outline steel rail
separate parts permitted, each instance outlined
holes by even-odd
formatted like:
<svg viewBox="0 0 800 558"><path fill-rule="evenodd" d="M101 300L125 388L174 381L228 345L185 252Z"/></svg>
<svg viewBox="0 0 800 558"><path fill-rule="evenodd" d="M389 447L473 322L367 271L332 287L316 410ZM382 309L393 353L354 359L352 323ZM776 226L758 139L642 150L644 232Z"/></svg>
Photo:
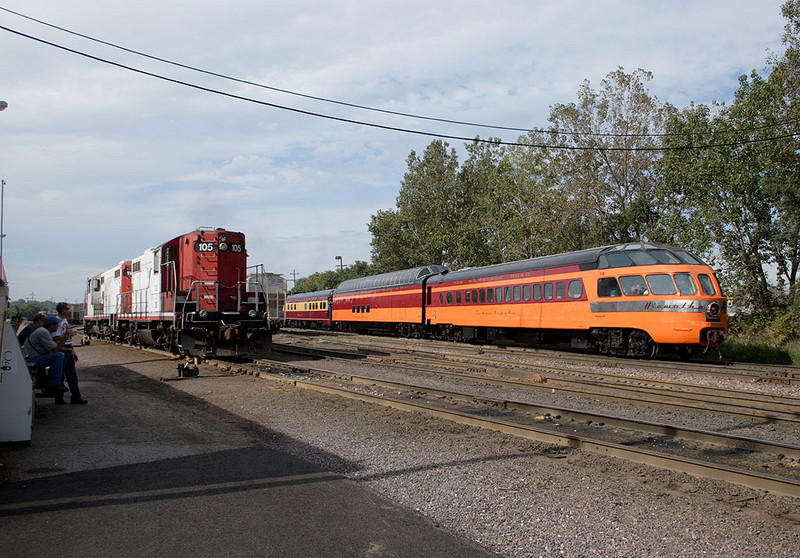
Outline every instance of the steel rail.
<svg viewBox="0 0 800 558"><path fill-rule="evenodd" d="M391 389L406 389L464 401L474 402L510 410L515 410L542 415L555 415L571 420L586 421L673 438L695 441L750 451L757 451L777 455L782 455L794 459L800 459L800 446L791 444L757 439L717 432L648 421L573 409L569 408L480 395L448 389L442 389L429 386L354 374L331 371L313 367L301 366L275 361L266 361L260 360L256 363L293 372L324 375L332 378L345 380L355 384L385 387Z"/></svg>
<svg viewBox="0 0 800 558"><path fill-rule="evenodd" d="M781 381L785 383L800 383L800 367L781 365L771 365L751 363L723 363L687 361L647 360L641 362L651 369L674 370L694 374L706 374L771 381ZM530 347L479 345L477 350L485 354L525 356L540 356L572 361L577 364L601 359L605 362L632 366L636 361L629 359L598 354L585 354ZM443 350L447 352L456 352L458 347L476 347L473 345L460 345L450 342L430 339L426 339L425 343L437 348L427 349L411 349L405 348L393 338L381 338L383 343L397 347L402 350L431 353L441 355ZM342 339L336 339L336 342L365 347L370 350L373 346L338 333L334 336L331 331L331 337L345 337Z"/></svg>
<svg viewBox="0 0 800 558"><path fill-rule="evenodd" d="M272 373L260 372L259 377L290 383L295 386L315 391L342 396L369 403L375 403L406 411L420 412L461 424L487 429L541 442L578 449L585 452L606 455L661 468L716 480L722 480L751 488L796 498L800 496L800 482L778 476L690 458L668 455L645 449L632 447L579 435L554 432L543 428L520 424L501 419L481 417L465 412L445 409L422 403L354 391L341 387L282 377Z"/></svg>
<svg viewBox="0 0 800 558"><path fill-rule="evenodd" d="M488 383L500 386L551 392L555 390L572 396L597 398L639 405L647 404L670 408L699 410L705 412L715 412L767 421L774 421L800 424L800 406L790 403L782 404L768 401L766 406L771 408L754 410L753 404L756 400L739 397L720 402L720 397L715 395L707 395L618 383L599 385L595 382L577 379L567 379L550 376L542 378L537 382L527 382L492 378L488 376L454 372L438 369L430 372L444 376L476 382ZM418 366L400 363L396 357L368 358L372 360L379 360L381 365L410 370L420 371ZM333 359L338 359L329 349L322 349L316 354ZM508 371L501 370L478 369L488 374L500 375ZM318 350L306 347L300 353L307 355ZM428 361L428 364L435 365L442 361ZM642 384L648 380L641 380ZM282 349L287 352L291 349Z"/></svg>

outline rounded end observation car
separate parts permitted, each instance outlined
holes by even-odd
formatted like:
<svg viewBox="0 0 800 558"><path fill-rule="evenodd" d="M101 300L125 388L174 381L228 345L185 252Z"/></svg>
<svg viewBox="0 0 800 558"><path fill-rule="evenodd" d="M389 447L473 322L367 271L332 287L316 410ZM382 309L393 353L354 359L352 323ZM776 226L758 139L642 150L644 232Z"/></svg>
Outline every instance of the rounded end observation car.
<svg viewBox="0 0 800 558"><path fill-rule="evenodd" d="M330 327L358 331L389 331L413 337L430 336L446 339L485 342L507 340L530 344L569 344L574 348L619 355L654 356L661 347L669 347L687 355L693 348L717 347L724 341L727 328L726 301L713 270L697 256L686 250L672 246L635 242L452 272L442 265L419 268L344 282L328 296L332 304ZM299 318L295 323L310 323Z"/></svg>
<svg viewBox="0 0 800 558"><path fill-rule="evenodd" d="M257 354L269 349L272 335L280 326L280 317L269 311L267 296L257 280L248 291L248 268L244 233L223 230L201 228L148 250L134 259L122 261L115 267L88 279L84 323L87 334L135 344L145 344L191 355L234 355Z"/></svg>

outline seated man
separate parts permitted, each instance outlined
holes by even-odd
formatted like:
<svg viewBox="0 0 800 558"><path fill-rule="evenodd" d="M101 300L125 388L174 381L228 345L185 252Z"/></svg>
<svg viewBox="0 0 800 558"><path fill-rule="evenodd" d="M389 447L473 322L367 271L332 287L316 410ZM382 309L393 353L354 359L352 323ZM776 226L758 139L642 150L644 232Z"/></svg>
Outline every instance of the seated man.
<svg viewBox="0 0 800 558"><path fill-rule="evenodd" d="M49 367L46 381L45 392L55 397L57 404L64 404L63 393L68 389L62 386L64 359L65 355L62 351L65 340L57 342L53 340L52 335L56 330L60 322L59 318L55 316L46 316L43 322L43 327L34 330L28 337L23 347L23 351L28 367L37 369Z"/></svg>
<svg viewBox="0 0 800 558"><path fill-rule="evenodd" d="M18 336L20 347L23 347L29 335L34 331L39 328L43 325L46 314L42 312L38 312L34 317L31 323L27 325L19 331Z"/></svg>

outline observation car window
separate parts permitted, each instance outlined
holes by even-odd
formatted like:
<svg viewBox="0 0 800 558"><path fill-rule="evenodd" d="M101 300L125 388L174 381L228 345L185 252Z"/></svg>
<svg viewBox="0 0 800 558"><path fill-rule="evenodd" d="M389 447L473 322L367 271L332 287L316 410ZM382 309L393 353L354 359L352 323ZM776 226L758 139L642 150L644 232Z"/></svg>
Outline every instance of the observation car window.
<svg viewBox="0 0 800 558"><path fill-rule="evenodd" d="M699 274L698 277L702 288L705 295L716 295L716 290L712 281L709 275L703 274Z"/></svg>
<svg viewBox="0 0 800 558"><path fill-rule="evenodd" d="M495 301L499 303L503 301L502 292L502 288L498 286L495 290Z"/></svg>
<svg viewBox="0 0 800 558"><path fill-rule="evenodd" d="M519 286L514 286L513 289L513 301L516 302L520 302L521 298L521 287Z"/></svg>
<svg viewBox="0 0 800 558"><path fill-rule="evenodd" d="M487 302L489 303L493 303L494 301L494 290L492 289L487 289L486 295L487 297Z"/></svg>
<svg viewBox="0 0 800 558"><path fill-rule="evenodd" d="M598 279L598 297L618 297L622 295L617 279L612 277Z"/></svg>
<svg viewBox="0 0 800 558"><path fill-rule="evenodd" d="M641 275L636 275L634 276L624 276L619 278L619 282L622 288L623 293L627 296L644 296L649 294L647 284Z"/></svg>
<svg viewBox="0 0 800 558"><path fill-rule="evenodd" d="M677 291L673 282L672 277L668 274L652 274L647 276L647 281L650 286L651 292L655 295L674 295Z"/></svg>
<svg viewBox="0 0 800 558"><path fill-rule="evenodd" d="M457 291L456 294L456 304L461 304L462 299L462 295L461 291Z"/></svg>
<svg viewBox="0 0 800 558"><path fill-rule="evenodd" d="M579 280L572 280L569 284L568 289L568 293L569 297L573 299L577 299L582 296L583 292L582 282Z"/></svg>
<svg viewBox="0 0 800 558"><path fill-rule="evenodd" d="M604 257L608 263L604 266L602 265L598 265L599 268L612 267L610 268L627 267L633 265L630 259L626 254L622 253L611 253L600 257L601 261Z"/></svg>
<svg viewBox="0 0 800 558"><path fill-rule="evenodd" d="M465 290L465 303L470 304L472 300L471 295L471 291L467 290L466 292Z"/></svg>
<svg viewBox="0 0 800 558"><path fill-rule="evenodd" d="M482 288L479 292L479 301L482 303L486 302L486 291L483 289Z"/></svg>
<svg viewBox="0 0 800 558"><path fill-rule="evenodd" d="M674 273L674 279L680 293L684 295L694 295L697 291L696 285L691 274L689 273Z"/></svg>
<svg viewBox="0 0 800 558"><path fill-rule="evenodd" d="M504 301L507 302L511 302L511 287L505 287L504 290Z"/></svg>
<svg viewBox="0 0 800 558"><path fill-rule="evenodd" d="M627 254L636 265L653 265L659 263L656 259L646 251L632 251Z"/></svg>
<svg viewBox="0 0 800 558"><path fill-rule="evenodd" d="M443 293L440 293L439 296L439 304L442 305L443 305L444 301L444 297Z"/></svg>
<svg viewBox="0 0 800 558"><path fill-rule="evenodd" d="M700 261L691 254L685 251L675 251L674 253L676 257L677 257L684 263L692 265L702 265L702 262Z"/></svg>
<svg viewBox="0 0 800 558"><path fill-rule="evenodd" d="M649 253L661 263L666 264L680 264L681 262L675 255L670 252L666 250L654 250Z"/></svg>
<svg viewBox="0 0 800 558"><path fill-rule="evenodd" d="M473 289L472 292L472 302L474 303L478 303L478 292L480 292L476 289Z"/></svg>
<svg viewBox="0 0 800 558"><path fill-rule="evenodd" d="M534 284L533 287L533 299L536 301L540 301L542 296L542 288L541 284Z"/></svg>
<svg viewBox="0 0 800 558"><path fill-rule="evenodd" d="M552 300L553 298L553 284L551 283L546 283L544 286L544 296L545 300Z"/></svg>
<svg viewBox="0 0 800 558"><path fill-rule="evenodd" d="M558 282L556 285L556 298L559 299L564 299L565 295L565 283L563 282Z"/></svg>
<svg viewBox="0 0 800 558"><path fill-rule="evenodd" d="M523 295L522 297L524 301L530 301L531 299L531 285L527 284L523 286Z"/></svg>
<svg viewBox="0 0 800 558"><path fill-rule="evenodd" d="M446 293L446 298L448 306L449 305L453 303L453 295L452 291L450 291Z"/></svg>

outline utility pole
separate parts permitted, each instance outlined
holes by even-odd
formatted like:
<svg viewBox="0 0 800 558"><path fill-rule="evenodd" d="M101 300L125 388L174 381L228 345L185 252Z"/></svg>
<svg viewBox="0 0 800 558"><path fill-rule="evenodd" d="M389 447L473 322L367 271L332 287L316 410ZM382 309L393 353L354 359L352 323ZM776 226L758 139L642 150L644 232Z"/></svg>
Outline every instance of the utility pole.
<svg viewBox="0 0 800 558"><path fill-rule="evenodd" d="M293 289L295 285L296 287L296 281L297 274L296 270L293 270L291 274L290 274L292 277L291 281L293 282Z"/></svg>

